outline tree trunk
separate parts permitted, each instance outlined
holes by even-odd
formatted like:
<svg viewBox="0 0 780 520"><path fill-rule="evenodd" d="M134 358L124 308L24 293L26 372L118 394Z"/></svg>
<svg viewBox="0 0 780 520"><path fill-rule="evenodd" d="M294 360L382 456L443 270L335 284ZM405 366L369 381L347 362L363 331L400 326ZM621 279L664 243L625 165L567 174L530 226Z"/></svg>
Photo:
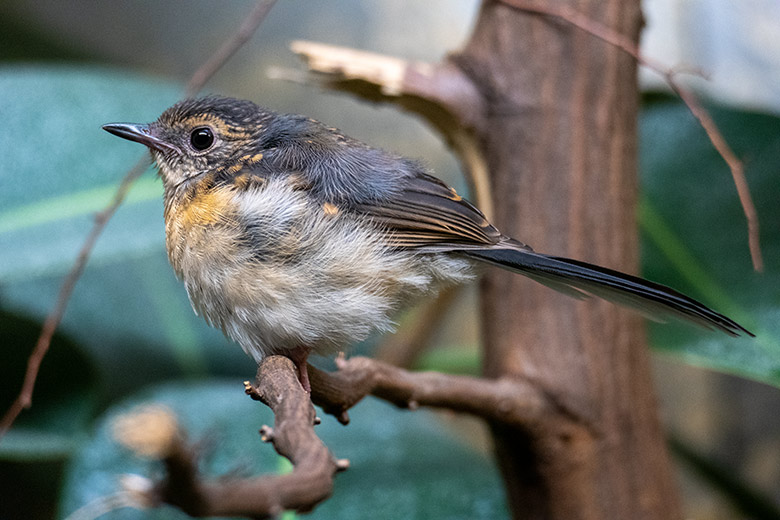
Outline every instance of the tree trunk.
<svg viewBox="0 0 780 520"><path fill-rule="evenodd" d="M484 2L472 36L463 52L451 58L474 80L486 103L486 119L477 132L490 168L495 207L494 223L504 232L543 252L567 256L630 272L637 271L638 251L635 211L637 184L637 127L638 95L635 60L625 53L560 19L524 12L495 1ZM675 483L658 420L643 323L641 317L600 300L576 301L516 275L495 269L485 277L482 288L486 375L519 377L539 385L559 407L560 413L522 430L493 425L496 453L506 484L514 518L576 519L673 519L681 516ZM552 8L564 5L637 41L642 21L639 0L562 1L548 3Z"/></svg>

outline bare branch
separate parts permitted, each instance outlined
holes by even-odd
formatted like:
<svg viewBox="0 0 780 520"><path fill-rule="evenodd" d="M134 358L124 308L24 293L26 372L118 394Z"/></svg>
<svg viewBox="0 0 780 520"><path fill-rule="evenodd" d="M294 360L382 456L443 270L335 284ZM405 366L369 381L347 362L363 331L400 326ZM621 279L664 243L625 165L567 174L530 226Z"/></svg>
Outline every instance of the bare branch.
<svg viewBox="0 0 780 520"><path fill-rule="evenodd" d="M96 215L95 222L84 242L77 258L62 283L56 304L45 320L41 333L33 350L29 357L24 381L19 394L0 421L0 440L5 435L21 412L32 405L32 396L40 365L49 349L53 335L61 321L74 288L85 268L95 244L106 225L121 205L135 180L148 168L148 159L142 159L125 174L111 201L104 210ZM203 66L198 69L188 85L186 93L189 97L196 93L211 76L218 71L235 52L249 39L277 0L260 0L240 28Z"/></svg>
<svg viewBox="0 0 780 520"><path fill-rule="evenodd" d="M114 425L115 438L139 454L161 459L166 469L166 478L130 502L133 507L154 507L164 503L178 507L191 516L242 516L257 518L276 516L287 509L306 513L331 495L335 473L348 469L348 461L335 459L313 430L318 422L312 400L344 423L348 422L347 410L367 395L373 395L403 408L415 409L421 406L443 408L476 416L493 423L527 429L539 428L554 422L558 429L570 431L587 427L587 423L533 383L507 378L492 380L435 373L413 373L367 358L337 359L338 371L330 374L308 366L313 389L311 396L300 386L296 366L285 356L269 356L259 364L255 386L245 382L246 394L270 406L275 418L274 427L263 426L260 431L263 442L271 442L278 453L293 462L293 473L241 479L204 480L197 471L197 452L186 440L176 421L166 409L154 406L142 408L117 420Z"/></svg>
<svg viewBox="0 0 780 520"><path fill-rule="evenodd" d="M85 267L95 243L110 219L124 200L134 181L145 171L149 164L148 158L142 158L126 174L116 191L113 198L107 207L95 216L94 224L81 249L76 260L62 283L55 306L46 318L40 335L32 352L29 357L24 380L20 393L4 415L0 423L0 440L5 435L22 410L30 407L32 403L32 395L42 361L48 351L54 334L61 321L74 288Z"/></svg>
<svg viewBox="0 0 780 520"><path fill-rule="evenodd" d="M747 220L749 247L754 269L759 272L763 272L763 261L760 244L759 219L744 173L743 162L736 157L717 126L692 92L682 86L675 78L681 71L664 66L661 63L643 56L638 47L630 38L572 9L562 6L541 5L537 3L520 0L500 0L504 5L523 11L557 18L578 28L605 42L618 48L631 56L640 64L661 75L674 92L678 95L704 129L713 145L729 167Z"/></svg>
<svg viewBox="0 0 780 520"><path fill-rule="evenodd" d="M249 14L236 33L230 38L194 73L187 86L185 95L189 97L194 95L202 89L205 84L215 73L219 71L230 58L251 38L276 2L276 0L260 0Z"/></svg>
<svg viewBox="0 0 780 520"><path fill-rule="evenodd" d="M308 366L313 389L311 396L301 388L294 363L284 356L271 356L261 361L255 386L245 383L247 394L269 406L276 417L273 428L265 426L260 430L263 441L272 443L277 452L292 462L293 470L290 474L206 481L198 474L196 451L187 443L183 433L172 428L170 418L155 419L163 426L139 425L136 419L123 419L115 428L119 440L139 453L159 455L165 466L167 475L142 502L154 505L165 503L177 506L191 516L241 516L263 518L277 515L286 510L308 512L332 493L334 475L348 467L348 461L335 459L313 430L317 420L312 400L344 423L348 422L346 411L367 395L373 395L403 408L415 409L421 406L443 408L476 416L497 424L531 429L554 421L566 428L582 426L586 423L531 383L510 379L491 380L434 373L413 373L367 358L338 359L339 371L330 374ZM141 410L136 416L152 419L161 415L158 410Z"/></svg>
<svg viewBox="0 0 780 520"><path fill-rule="evenodd" d="M372 395L404 408L415 409L420 406L442 408L476 416L492 422L528 428L544 420L548 421L560 414L572 419L575 414L565 410L550 397L532 383L515 379L505 378L494 380L430 372L414 373L364 357L356 357L346 360L341 357L337 359L338 371L330 373L309 366L309 373L312 385L312 400L326 412L335 416L343 423L348 421L346 411L367 395Z"/></svg>
<svg viewBox="0 0 780 520"><path fill-rule="evenodd" d="M143 410L121 419L121 424L115 430L117 439L140 454L157 454L165 466L167 476L140 501L153 507L165 503L176 506L193 517L236 516L255 518L275 517L287 510L307 512L331 495L334 475L348 467L347 460L336 460L314 432L316 417L308 393L303 390L298 380L296 368L288 358L280 356L269 356L258 366L256 386L247 384L247 394L271 407L275 417L274 428L264 426L261 431L263 441L272 443L277 452L290 460L294 467L292 473L281 475L267 475L250 478L220 478L216 480L204 480L198 472L197 451L187 441L182 431L170 429L172 421L157 410ZM152 423L163 422L162 429Z"/></svg>

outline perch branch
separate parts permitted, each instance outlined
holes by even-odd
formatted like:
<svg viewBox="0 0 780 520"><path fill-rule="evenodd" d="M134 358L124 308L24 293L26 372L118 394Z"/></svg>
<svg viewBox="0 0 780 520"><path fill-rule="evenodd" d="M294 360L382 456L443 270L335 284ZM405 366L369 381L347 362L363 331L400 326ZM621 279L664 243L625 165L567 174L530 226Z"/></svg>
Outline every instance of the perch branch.
<svg viewBox="0 0 780 520"><path fill-rule="evenodd" d="M754 269L759 272L763 272L763 259L760 245L759 218L749 190L742 161L738 159L711 117L692 92L682 86L676 79L680 71L665 66L659 62L643 56L632 39L566 6L543 5L522 0L500 0L503 4L518 10L556 18L576 27L632 56L638 63L661 75L669 86L680 98L701 125L714 147L729 167L747 221L749 248Z"/></svg>
<svg viewBox="0 0 780 520"><path fill-rule="evenodd" d="M170 427L172 421L158 411L140 411L122 419L122 424L114 432L118 440L140 454L160 458L165 468L166 476L139 501L147 507L154 507L164 503L176 506L192 517L235 516L254 518L276 517L286 510L307 512L331 495L334 475L348 467L348 461L335 459L314 432L316 416L308 394L299 383L294 365L287 357L272 356L265 359L258 367L256 386L245 383L247 394L269 406L275 415L274 428L264 426L260 431L263 441L272 443L277 452L292 462L293 472L281 475L267 475L248 478L223 478L206 481L198 472L197 453L181 431Z"/></svg>
<svg viewBox="0 0 780 520"><path fill-rule="evenodd" d="M355 357L347 360L340 356L337 360L338 371L329 373L309 366L313 402L345 424L350 420L346 412L366 396L371 395L387 401L399 407L413 409L423 406L446 409L475 416L493 422L527 428L561 415L581 423L574 413L566 409L550 395L543 392L535 384L515 379L503 378L494 380L430 372L411 372L365 357Z"/></svg>
<svg viewBox="0 0 780 520"><path fill-rule="evenodd" d="M157 411L138 413L153 419L153 426L148 419L138 426L127 427L137 421L127 421L115 430L117 438L138 453L160 457L167 474L140 502L152 507L164 503L176 506L191 516L242 516L256 518L276 516L287 510L307 512L331 495L334 475L348 467L347 460L336 460L313 431L317 420L312 400L344 423L348 422L347 410L368 395L373 395L403 408L415 409L421 406L440 408L473 415L491 422L530 429L555 421L560 427L581 426L585 422L532 383L511 379L490 380L436 373L413 373L364 357L337 360L338 370L330 374L308 366L312 387L311 397L301 388L294 363L284 356L269 356L258 367L256 385L245 384L247 394L269 406L275 417L273 428L265 426L260 430L264 441L271 442L278 453L292 461L293 470L290 474L211 480L204 480L197 471L197 453L172 421Z"/></svg>
<svg viewBox="0 0 780 520"><path fill-rule="evenodd" d="M95 244L108 222L119 208L136 179L144 172L148 165L148 159L142 159L125 174L111 201L106 208L96 215L94 224L69 272L64 279L55 306L47 316L36 344L28 359L28 363L22 387L19 394L0 421L0 441L10 428L20 413L31 406L33 392L41 363L49 349L52 338L62 319L74 288L85 268ZM260 0L236 33L224 43L222 47L197 70L188 84L186 91L187 97L196 94L203 86L250 37L254 33L273 6L276 0Z"/></svg>

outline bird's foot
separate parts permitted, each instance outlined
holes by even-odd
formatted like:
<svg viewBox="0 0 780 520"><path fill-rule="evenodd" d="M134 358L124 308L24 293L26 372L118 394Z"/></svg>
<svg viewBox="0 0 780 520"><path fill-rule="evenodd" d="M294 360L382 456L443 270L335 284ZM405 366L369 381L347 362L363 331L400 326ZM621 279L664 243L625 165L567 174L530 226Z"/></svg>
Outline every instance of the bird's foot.
<svg viewBox="0 0 780 520"><path fill-rule="evenodd" d="M311 393L311 387L307 367L308 365L307 360L311 351L310 347L300 346L292 350L287 355L287 357L292 360L296 367L298 374L298 378L301 385L306 392Z"/></svg>

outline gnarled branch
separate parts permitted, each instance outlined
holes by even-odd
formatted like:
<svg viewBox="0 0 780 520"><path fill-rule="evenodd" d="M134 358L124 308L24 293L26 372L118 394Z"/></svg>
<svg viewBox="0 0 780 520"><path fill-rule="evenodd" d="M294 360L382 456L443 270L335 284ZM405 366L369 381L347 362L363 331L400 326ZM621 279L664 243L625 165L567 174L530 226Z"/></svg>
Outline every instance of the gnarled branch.
<svg viewBox="0 0 780 520"><path fill-rule="evenodd" d="M430 372L412 372L365 357L341 358L337 359L338 368L337 372L324 372L309 365L309 374L312 385L312 400L326 412L335 416L343 423L348 422L347 411L367 395L372 395L403 408L415 409L422 406L446 409L517 427L531 428L542 420L549 421L559 412L571 418L572 413L561 408L553 397L541 391L537 384L516 379L502 378L496 380Z"/></svg>
<svg viewBox="0 0 780 520"><path fill-rule="evenodd" d="M262 401L272 409L275 417L274 428L265 426L260 430L264 441L272 443L277 452L290 460L294 467L292 473L281 475L267 475L243 479L234 478L205 481L198 475L196 452L186 443L181 433L173 437L162 459L167 473L166 478L155 487L153 503L167 503L178 507L193 517L218 516L239 516L260 518L276 516L285 510L307 512L331 495L334 474L347 468L348 461L336 460L314 432L316 416L308 394L299 384L295 367L287 357L272 356L265 359L258 368L256 386L246 383L246 391L254 399Z"/></svg>
<svg viewBox="0 0 780 520"><path fill-rule="evenodd" d="M331 494L334 474L348 467L348 461L335 459L314 432L316 421L312 400L344 423L348 422L347 410L370 394L404 408L414 409L420 406L443 408L469 414L508 426L534 428L542 422L554 421L564 415L570 420L573 416L534 384L507 378L492 380L430 372L414 373L364 357L339 358L337 372L327 372L308 366L313 390L311 397L300 386L294 364L284 356L269 356L259 365L256 385L246 384L246 393L269 406L275 415L274 428L264 426L260 431L265 441L272 443L277 452L290 460L294 468L291 474L203 482L197 471L196 453L186 442L183 434L177 432L161 444L166 446L162 458L168 476L155 487L147 502L154 504L165 503L176 506L192 516L242 516L259 518L277 515L285 510L310 511ZM561 424L573 422L565 419Z"/></svg>

